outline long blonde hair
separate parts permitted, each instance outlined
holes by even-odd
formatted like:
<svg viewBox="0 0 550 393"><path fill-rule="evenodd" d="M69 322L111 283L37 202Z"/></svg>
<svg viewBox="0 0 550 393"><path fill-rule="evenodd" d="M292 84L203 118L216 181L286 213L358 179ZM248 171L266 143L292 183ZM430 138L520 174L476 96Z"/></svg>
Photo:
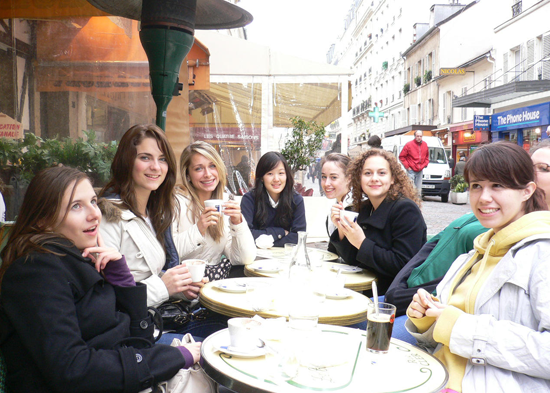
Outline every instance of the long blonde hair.
<svg viewBox="0 0 550 393"><path fill-rule="evenodd" d="M198 141L191 144L184 149L180 158L180 169L182 185L180 192L185 196L191 200L191 207L188 212L188 217L190 221L194 223L198 222L200 216L204 209L200 201L197 191L191 182L189 175L189 168L193 154L200 154L215 164L218 173L219 183L212 193L211 199L223 199L223 194L226 184L226 168L221 157L212 145L202 141ZM208 227L207 232L215 242L219 242L224 233L224 218L222 214L218 225Z"/></svg>

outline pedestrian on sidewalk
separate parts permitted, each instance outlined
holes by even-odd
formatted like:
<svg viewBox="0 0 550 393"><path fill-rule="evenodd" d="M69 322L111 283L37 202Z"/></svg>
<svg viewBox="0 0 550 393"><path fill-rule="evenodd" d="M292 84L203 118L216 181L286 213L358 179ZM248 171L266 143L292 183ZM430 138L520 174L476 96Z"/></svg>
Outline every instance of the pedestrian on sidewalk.
<svg viewBox="0 0 550 393"><path fill-rule="evenodd" d="M426 142L422 141L422 131L418 130L415 133L415 139L405 144L399 156L399 158L406 170L409 177L414 184L420 195L422 190L422 179L423 169L427 167L429 163L429 150Z"/></svg>

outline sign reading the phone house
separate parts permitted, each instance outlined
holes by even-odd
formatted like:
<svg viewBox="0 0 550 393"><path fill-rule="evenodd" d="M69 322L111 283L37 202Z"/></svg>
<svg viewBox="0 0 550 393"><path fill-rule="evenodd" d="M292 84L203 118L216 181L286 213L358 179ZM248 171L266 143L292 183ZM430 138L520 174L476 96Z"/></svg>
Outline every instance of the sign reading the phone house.
<svg viewBox="0 0 550 393"><path fill-rule="evenodd" d="M519 129L535 127L549 124L550 103L545 103L543 104L535 105L527 107L519 108L499 113L492 115L491 122L491 131L498 131Z"/></svg>

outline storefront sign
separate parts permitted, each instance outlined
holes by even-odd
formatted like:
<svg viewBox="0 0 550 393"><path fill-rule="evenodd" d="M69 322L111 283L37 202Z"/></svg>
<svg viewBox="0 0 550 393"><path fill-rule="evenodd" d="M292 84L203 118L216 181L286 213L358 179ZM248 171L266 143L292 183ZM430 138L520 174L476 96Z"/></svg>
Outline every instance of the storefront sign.
<svg viewBox="0 0 550 393"><path fill-rule="evenodd" d="M440 68L440 75L465 75L466 72L464 68Z"/></svg>
<svg viewBox="0 0 550 393"><path fill-rule="evenodd" d="M484 131L488 131L490 128L490 115L475 115L474 118L473 129L475 130Z"/></svg>
<svg viewBox="0 0 550 393"><path fill-rule="evenodd" d="M0 138L19 139L23 138L23 125L10 117L0 112Z"/></svg>
<svg viewBox="0 0 550 393"><path fill-rule="evenodd" d="M379 118L383 118L385 115L385 113L380 111L378 107L379 106L375 106L373 110L373 111L368 112L368 116L372 118L373 118L374 122L377 123L379 122Z"/></svg>
<svg viewBox="0 0 550 393"><path fill-rule="evenodd" d="M222 127L218 128L214 127L191 127L192 135L195 140L202 140L217 143L236 143L244 145L251 144L256 146L260 146L261 139L260 141L261 130L258 128L243 128L242 130L238 127Z"/></svg>
<svg viewBox="0 0 550 393"><path fill-rule="evenodd" d="M520 108L499 113L492 115L491 130L494 131L500 131L517 129L528 128L549 124L550 103L543 104Z"/></svg>

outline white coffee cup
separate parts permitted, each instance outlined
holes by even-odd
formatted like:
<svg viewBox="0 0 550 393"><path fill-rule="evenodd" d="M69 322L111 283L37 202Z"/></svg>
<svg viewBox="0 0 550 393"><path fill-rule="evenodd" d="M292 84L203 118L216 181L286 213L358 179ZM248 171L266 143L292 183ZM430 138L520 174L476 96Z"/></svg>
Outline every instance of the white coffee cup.
<svg viewBox="0 0 550 393"><path fill-rule="evenodd" d="M340 213L340 218L341 220L345 220L350 224L356 222L358 217L359 213L351 211L345 210L341 210Z"/></svg>
<svg viewBox="0 0 550 393"><path fill-rule="evenodd" d="M231 346L243 350L252 350L258 347L259 340L259 336L261 324L260 322L249 318L232 318L228 320L228 327Z"/></svg>
<svg viewBox="0 0 550 393"><path fill-rule="evenodd" d="M192 282L200 282L204 276L206 264L206 261L197 259L191 259L189 260L185 260L181 263L185 263L191 275Z"/></svg>
<svg viewBox="0 0 550 393"><path fill-rule="evenodd" d="M205 207L214 207L218 210L217 211L221 213L223 211L223 207L224 201L220 199L210 199L203 202L205 203Z"/></svg>

